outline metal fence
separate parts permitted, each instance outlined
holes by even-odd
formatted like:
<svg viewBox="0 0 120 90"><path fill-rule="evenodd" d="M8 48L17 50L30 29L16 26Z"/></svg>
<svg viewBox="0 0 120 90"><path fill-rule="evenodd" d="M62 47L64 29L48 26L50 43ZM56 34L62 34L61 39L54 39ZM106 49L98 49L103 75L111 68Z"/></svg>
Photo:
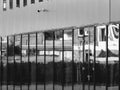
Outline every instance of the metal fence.
<svg viewBox="0 0 120 90"><path fill-rule="evenodd" d="M3 90L120 90L120 55L119 50L120 52L119 45L120 41L119 36L120 32L119 31L120 25L118 24L113 24L119 26L116 28L108 29L110 28L110 24L102 25L95 25L80 27L75 27L63 28L45 31L38 32L24 33L12 35L5 37L1 37L0 43L1 41L0 49L1 53L0 58L0 89ZM100 28L98 27L101 26Z"/></svg>

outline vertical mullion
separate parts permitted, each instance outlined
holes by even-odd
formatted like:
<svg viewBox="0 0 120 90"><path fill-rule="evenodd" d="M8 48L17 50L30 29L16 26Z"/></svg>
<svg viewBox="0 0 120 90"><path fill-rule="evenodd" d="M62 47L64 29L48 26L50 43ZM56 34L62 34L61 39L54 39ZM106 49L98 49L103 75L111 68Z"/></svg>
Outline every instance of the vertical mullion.
<svg viewBox="0 0 120 90"><path fill-rule="evenodd" d="M9 47L9 36L7 36L7 66L6 64L7 68L6 75L7 73L6 77L7 75L7 90L8 90L8 59Z"/></svg>
<svg viewBox="0 0 120 90"><path fill-rule="evenodd" d="M53 90L55 90L55 86L54 88L55 82L55 63L54 65L55 61L55 56L54 58L55 54L55 31L53 31Z"/></svg>
<svg viewBox="0 0 120 90"><path fill-rule="evenodd" d="M93 70L94 71L93 74L94 81L93 79L94 83L94 90L96 90L96 81L95 76L96 78L95 72L96 74L95 70L96 72L96 26L94 26L94 59Z"/></svg>
<svg viewBox="0 0 120 90"><path fill-rule="evenodd" d="M83 32L83 64L82 69L83 75L82 73L83 77L83 85L82 83L83 90L85 90L85 86L84 77L84 69L85 71L84 62L84 55L85 45L84 47L85 43L85 34ZM83 28L82 28L83 30L85 29Z"/></svg>
<svg viewBox="0 0 120 90"><path fill-rule="evenodd" d="M65 73L64 68L64 30L62 30L62 90L64 90L64 77Z"/></svg>
<svg viewBox="0 0 120 90"><path fill-rule="evenodd" d="M37 80L38 68L37 63L38 61L37 62L38 57L37 57L38 45L37 47L38 41L38 33L36 31L36 90L37 90Z"/></svg>
<svg viewBox="0 0 120 90"><path fill-rule="evenodd" d="M1 85L0 89L2 90L2 78L3 74L2 65L3 67L2 58L2 37L0 38L1 40L1 48L0 46L1 52Z"/></svg>
<svg viewBox="0 0 120 90"><path fill-rule="evenodd" d="M44 31L44 90L46 90L46 33Z"/></svg>
<svg viewBox="0 0 120 90"><path fill-rule="evenodd" d="M119 48L118 46L119 50L119 90L120 90L120 23L119 26Z"/></svg>
<svg viewBox="0 0 120 90"><path fill-rule="evenodd" d="M75 76L74 71L74 29L72 29L72 90L74 90L74 74Z"/></svg>
<svg viewBox="0 0 120 90"><path fill-rule="evenodd" d="M28 34L28 90L30 89L29 84L30 86L30 34Z"/></svg>
<svg viewBox="0 0 120 90"><path fill-rule="evenodd" d="M22 33L20 36L21 40L20 38L21 41L20 42L21 49L20 62L21 69L20 80L21 78L20 90L22 90L22 81L23 83L22 78Z"/></svg>
<svg viewBox="0 0 120 90"><path fill-rule="evenodd" d="M106 90L108 90L108 24L106 27Z"/></svg>
<svg viewBox="0 0 120 90"><path fill-rule="evenodd" d="M14 42L13 45L13 54L14 66L14 79L13 90L15 90L15 82L16 72L16 68L15 55L15 34L13 37L14 40L12 41Z"/></svg>

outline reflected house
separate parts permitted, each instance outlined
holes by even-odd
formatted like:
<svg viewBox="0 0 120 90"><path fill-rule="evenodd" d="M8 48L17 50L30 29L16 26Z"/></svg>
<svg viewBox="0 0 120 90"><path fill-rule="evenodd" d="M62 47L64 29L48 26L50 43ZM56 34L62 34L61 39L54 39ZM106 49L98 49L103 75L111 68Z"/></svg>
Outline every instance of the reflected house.
<svg viewBox="0 0 120 90"><path fill-rule="evenodd" d="M85 36L84 42L85 40L84 49L84 56L85 62L89 61L89 59L92 60L94 60L94 35L93 31L94 29L90 27L88 28L84 28L84 31L83 31L80 29L73 27L67 27L69 28L65 28L64 35L63 34L62 36L62 30L58 31L56 30L53 36L53 32L52 31L44 32L38 32L37 40L37 55L40 56L44 56L45 53L46 55L47 56L53 56L53 55L59 59L60 60L62 60L63 53L62 53L64 50L64 58L68 60L70 60L72 59L72 55L73 51L71 50L74 50L74 60L78 62L81 61L82 63L83 59L83 34L84 32ZM103 26L98 26L96 32L97 33L96 36L96 60L101 62L106 61L106 43L105 36L106 38L105 31L105 25ZM114 61L118 61L118 38L115 37L113 32L117 31L116 29L116 25L112 25L110 27L112 26L112 29L109 29L110 31L108 35L109 35L108 40L109 41L108 48L109 49L108 54L109 60ZM28 34L22 35L22 52L23 56L24 56L28 55L28 51L31 57L32 55L35 56L36 54L36 34L29 34L30 35L29 40L29 47L28 46ZM15 45L21 47L20 44L20 36L18 36L18 38L16 37ZM73 28L75 28L74 31L74 35L72 33ZM73 35L74 36L74 40L71 39L73 39ZM54 46L53 43L53 39L54 41ZM111 38L110 37L110 35L112 35ZM63 35L64 36L64 40L63 39ZM112 41L111 39L112 37L113 39ZM64 46L63 44L63 40L64 42ZM114 30L113 28L115 28L115 31ZM54 35L54 39L53 37ZM72 46L73 45L75 46ZM44 51L45 49L45 52ZM116 59L113 59L114 58Z"/></svg>
<svg viewBox="0 0 120 90"><path fill-rule="evenodd" d="M0 43L0 56L5 56L7 52L7 42L6 38L3 38L2 41L2 47ZM1 40L0 42L1 44Z"/></svg>
<svg viewBox="0 0 120 90"><path fill-rule="evenodd" d="M0 56L3 56L6 55L6 49L4 48L1 50L0 48ZM1 46L0 45L0 47L1 47ZM2 52L2 55L1 54Z"/></svg>
<svg viewBox="0 0 120 90"><path fill-rule="evenodd" d="M46 55L47 56L53 56L53 53L55 55L54 56L58 58L59 60L63 60L62 59L63 54L62 53L64 49L64 58L68 60L71 60L72 58L72 30L67 30L69 31L65 30L67 31L64 34L64 44L63 46L62 39L63 39L62 36L62 32L56 32L55 34L54 47L53 44L53 37L51 33L51 32L42 33L38 33L38 41L37 50L37 54L40 56L44 56L44 52ZM35 55L36 51L36 39L35 35L31 35L29 43L30 50L29 50L31 55ZM23 39L22 49L22 53L24 56L28 54L28 36L24 36ZM44 39L46 36L46 49L44 46ZM77 41L76 43L73 44L78 47L78 46L79 45ZM75 40L78 40L78 37L76 37ZM77 31L76 29L76 33L77 35ZM46 50L45 52L43 51ZM54 48L54 52L53 51Z"/></svg>
<svg viewBox="0 0 120 90"><path fill-rule="evenodd" d="M74 60L77 61L83 61L83 34L84 32L85 34L85 38L84 51L85 49L84 57L85 61L89 61L87 60L89 59L93 60L94 54L94 31L93 27L85 28L84 29L83 33L82 33L81 29L74 29L74 40L71 39L73 38L72 32L72 28L74 27L72 27L67 30L65 30L64 35L64 46L62 40L63 40L62 31L55 31L55 33L54 38L55 36L54 44L55 44L53 48L53 32L51 31L42 33L38 33L38 47L37 54L43 56L44 56L44 50L46 50L45 52L47 56L53 56L53 50L54 48L54 53L57 58L58 56L60 60L62 59L62 55L63 49L64 47L64 58L70 60L72 59L72 49L74 49ZM105 60L106 54L105 55L106 51L105 29L105 25L103 26L98 26L96 32L97 33L96 36L96 60L101 61L107 61ZM108 38L109 43L108 46L109 51L108 54L109 54L108 57L111 57L116 58L115 61L118 61L118 39L114 37L113 33L114 29L113 28L117 28L116 27L115 25L111 25L110 24L110 28L112 26L112 28L113 29L109 29L110 31L108 35L111 35L112 35L113 40L110 39L110 36ZM36 39L35 35L31 35L30 38L30 49L31 55L35 55L36 47ZM27 35L25 36L23 36L23 38L22 51L23 55L27 55L28 51L28 39ZM44 48L44 41L45 39L46 44ZM74 45L72 48L72 41L73 41ZM111 61L114 61L114 59L112 60L111 58ZM110 34L111 33L113 34ZM102 55L104 56L101 56ZM91 57L88 57L89 56Z"/></svg>
<svg viewBox="0 0 120 90"><path fill-rule="evenodd" d="M42 30L47 30L53 28L59 28L63 27L76 26L89 24L99 22L100 24L100 22L95 20L95 18L91 12L91 11L95 11L93 13L98 12L98 10L94 7L96 6L90 5L92 7L88 9L86 8L87 4L85 6L84 4L86 12L85 12L78 6L82 6L80 0L71 0L69 3L69 0L65 1L61 0L55 1L57 0L22 0L24 1L20 0L12 0L6 1L8 0L1 0L2 3L0 4L2 7L2 14L1 21L4 20L1 23L1 30L4 30L6 33L6 35L12 33L10 34L15 33L28 32L37 30L41 31ZM82 48L83 50L82 43L82 38L78 37L78 32L76 29L74 33L75 33L74 38L75 36L74 43L74 55L75 60L81 60L82 62ZM72 35L64 34L64 56L67 58L71 59L72 57ZM56 35L55 44L55 56L59 56L60 60L62 57L62 49L63 51L62 44L62 37ZM102 37L103 38L96 37L98 45L98 46L95 47L98 49L96 53L99 54L98 52L101 52L102 49L105 48L105 36L104 38L105 30L101 28L101 32L98 32L99 34L102 33L100 37ZM90 30L90 49L89 51L88 44L88 37L86 37L85 40L86 45L85 46L85 59L87 55L89 55L88 54L90 50L90 55L94 56L93 55L93 45L94 41L93 36L93 30ZM38 35L38 52L37 50L38 55L44 55L44 35L40 35L39 37ZM47 38L46 41L46 55L53 55L53 43L52 38ZM23 36L26 37L23 41L22 48L23 48L22 51L23 55L27 55L28 51L28 40L27 36ZM35 54L35 46L36 48L35 41L35 36L32 37L34 38L30 38L30 50L31 54ZM86 18L85 22L83 18L82 16L87 15L88 14L91 16L87 17ZM100 12L94 15L98 16L102 13ZM102 12L104 12L106 6L106 4L103 10L102 8ZM84 33L88 36L88 31L87 31ZM65 5L66 6L67 3L67 7L60 7ZM20 39L16 44L18 43L19 46ZM71 8L71 3L74 6L72 7ZM9 31L10 28L11 30L11 32L7 32ZM96 7L102 7L101 6L101 5ZM66 14L66 11L70 11L68 12ZM82 19L84 21L81 23ZM66 30L64 31L68 31L70 30ZM102 18L101 18L101 19L105 20ZM93 18L90 17L92 16ZM5 22L7 21L8 23ZM64 1L64 5L63 3ZM18 17L19 15L19 19ZM13 18L14 16L14 20Z"/></svg>

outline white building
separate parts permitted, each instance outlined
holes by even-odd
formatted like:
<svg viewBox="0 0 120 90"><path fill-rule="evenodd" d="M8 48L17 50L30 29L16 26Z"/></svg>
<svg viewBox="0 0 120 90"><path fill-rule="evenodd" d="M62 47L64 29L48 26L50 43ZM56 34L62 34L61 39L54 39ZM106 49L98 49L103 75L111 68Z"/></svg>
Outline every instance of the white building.
<svg viewBox="0 0 120 90"><path fill-rule="evenodd" d="M103 0L63 0L0 0L0 32L1 30L0 35L8 35L18 33L28 32L32 31L36 31L52 29L57 28L74 26L78 26L91 24L98 23L108 22L108 0L107 1ZM118 1L120 0L115 0L117 1L112 3L117 3L120 2ZM120 6L116 4L115 4L112 6ZM118 18L117 16L114 18ZM119 10L119 7L118 7L118 11ZM117 10L115 10L116 11L117 13ZM30 2L32 1L32 3ZM35 3L33 2L35 1ZM117 15L119 15L118 13Z"/></svg>

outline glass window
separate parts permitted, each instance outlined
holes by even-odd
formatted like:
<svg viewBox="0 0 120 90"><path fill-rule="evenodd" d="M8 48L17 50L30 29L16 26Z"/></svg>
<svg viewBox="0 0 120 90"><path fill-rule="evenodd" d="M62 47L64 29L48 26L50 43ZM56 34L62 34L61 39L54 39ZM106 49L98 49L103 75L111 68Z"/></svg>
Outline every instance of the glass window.
<svg viewBox="0 0 120 90"><path fill-rule="evenodd" d="M46 32L44 33L45 35L46 40L53 40L53 32Z"/></svg>
<svg viewBox="0 0 120 90"><path fill-rule="evenodd" d="M9 8L12 9L13 9L13 0L9 0Z"/></svg>
<svg viewBox="0 0 120 90"><path fill-rule="evenodd" d="M3 0L3 11L6 11L6 6L7 8L6 4L6 0Z"/></svg>
<svg viewBox="0 0 120 90"><path fill-rule="evenodd" d="M35 3L35 0L31 0L31 4Z"/></svg>
<svg viewBox="0 0 120 90"><path fill-rule="evenodd" d="M43 0L39 0L39 2L43 2Z"/></svg>
<svg viewBox="0 0 120 90"><path fill-rule="evenodd" d="M102 30L101 28L101 33L102 37L101 35L102 41L104 41L106 40L106 36L105 31L107 31L103 28Z"/></svg>
<svg viewBox="0 0 120 90"><path fill-rule="evenodd" d="M100 41L105 41L106 39L106 29L104 28L100 28L99 33L99 37Z"/></svg>
<svg viewBox="0 0 120 90"><path fill-rule="evenodd" d="M23 0L23 6L25 7L27 4L27 0Z"/></svg>
<svg viewBox="0 0 120 90"><path fill-rule="evenodd" d="M16 7L20 7L20 0L16 0Z"/></svg>

